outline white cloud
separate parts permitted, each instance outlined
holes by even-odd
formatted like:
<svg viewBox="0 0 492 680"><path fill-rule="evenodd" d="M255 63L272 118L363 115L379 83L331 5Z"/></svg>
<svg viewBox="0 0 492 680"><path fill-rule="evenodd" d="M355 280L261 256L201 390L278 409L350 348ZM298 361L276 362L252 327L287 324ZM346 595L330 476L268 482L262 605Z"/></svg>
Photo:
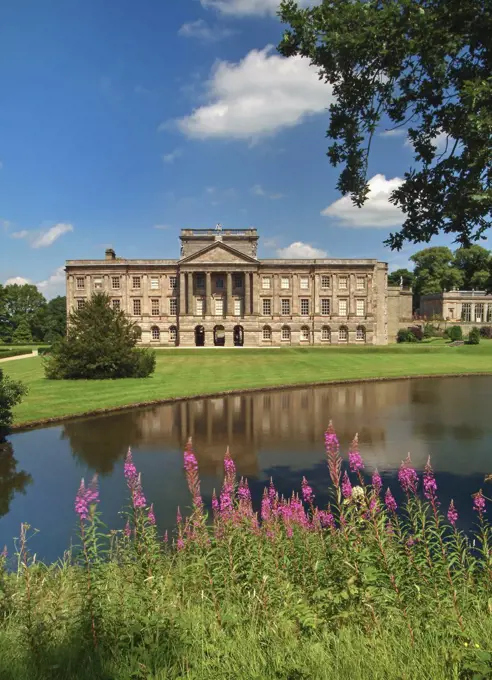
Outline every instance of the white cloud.
<svg viewBox="0 0 492 680"><path fill-rule="evenodd" d="M50 299L59 295L65 295L66 289L66 283L64 267L62 266L54 271L47 279L34 284L46 298ZM10 285L15 284L20 285L31 284L33 283L32 279L19 276L9 278L5 281L5 285Z"/></svg>
<svg viewBox="0 0 492 680"><path fill-rule="evenodd" d="M320 81L315 67L311 66L308 60L298 56L287 59L272 53L273 47L269 46L262 50L251 50L240 63L217 62L207 85L207 98L208 102L177 122L181 131L189 137L200 138L230 138L254 140L263 135L273 134L283 128L294 126L302 122L309 116L324 112L333 100L331 87Z"/></svg>
<svg viewBox="0 0 492 680"><path fill-rule="evenodd" d="M59 237L66 233L74 231L73 225L64 223L59 223L45 231L41 232L32 242L32 247L35 248L47 247L52 245Z"/></svg>
<svg viewBox="0 0 492 680"><path fill-rule="evenodd" d="M173 163L176 159L181 157L183 153L181 149L178 148L173 151L169 153L162 156L162 160L166 163Z"/></svg>
<svg viewBox="0 0 492 680"><path fill-rule="evenodd" d="M202 19L196 21L183 24L178 31L178 35L189 38L195 38L205 42L216 42L234 35L236 32L230 29L218 25L210 26Z"/></svg>
<svg viewBox="0 0 492 680"><path fill-rule="evenodd" d="M323 210L320 215L334 218L339 226L359 228L366 227L378 227L385 228L399 226L403 220L403 214L399 208L389 202L390 194L403 183L402 179L397 177L387 180L383 174L378 174L369 179L369 194L363 206L359 208L353 204L351 198L347 195L339 199Z"/></svg>
<svg viewBox="0 0 492 680"><path fill-rule="evenodd" d="M261 185L257 184L251 188L251 194L262 197L266 197L273 200L276 200L284 197L283 193L270 193L264 190Z"/></svg>
<svg viewBox="0 0 492 680"><path fill-rule="evenodd" d="M279 258L286 259L306 259L327 258L327 252L321 249L313 247L312 245L298 241L299 242L294 242L287 247L277 249L276 253Z"/></svg>
<svg viewBox="0 0 492 680"><path fill-rule="evenodd" d="M449 152L450 152L454 143L454 139L445 132L441 132L432 140L432 144L436 150L436 152L443 153L446 149L446 144ZM413 148L413 143L409 136L407 137L403 146Z"/></svg>
<svg viewBox="0 0 492 680"><path fill-rule="evenodd" d="M10 235L11 238L17 239L21 239L26 238L29 236L30 232L26 230L22 230L17 232L12 232Z"/></svg>
<svg viewBox="0 0 492 680"><path fill-rule="evenodd" d="M207 9L209 8L214 9L224 14L237 16L264 15L275 15L279 8L280 0L200 0L203 7ZM299 6L314 5L319 3L315 0L298 0Z"/></svg>
<svg viewBox="0 0 492 680"><path fill-rule="evenodd" d="M5 285L23 285L32 283L32 281L30 280L20 276L15 276L17 277L12 277L6 280L4 284Z"/></svg>

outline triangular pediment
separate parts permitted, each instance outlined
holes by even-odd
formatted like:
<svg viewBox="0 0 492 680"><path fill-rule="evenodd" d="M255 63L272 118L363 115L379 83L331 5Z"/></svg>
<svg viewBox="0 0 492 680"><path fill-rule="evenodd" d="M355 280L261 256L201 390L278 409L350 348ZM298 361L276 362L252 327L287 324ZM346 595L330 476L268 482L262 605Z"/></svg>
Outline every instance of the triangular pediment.
<svg viewBox="0 0 492 680"><path fill-rule="evenodd" d="M241 252L224 243L219 241L212 244L180 260L180 264L199 264L203 263L218 264L236 264L257 263L256 259Z"/></svg>

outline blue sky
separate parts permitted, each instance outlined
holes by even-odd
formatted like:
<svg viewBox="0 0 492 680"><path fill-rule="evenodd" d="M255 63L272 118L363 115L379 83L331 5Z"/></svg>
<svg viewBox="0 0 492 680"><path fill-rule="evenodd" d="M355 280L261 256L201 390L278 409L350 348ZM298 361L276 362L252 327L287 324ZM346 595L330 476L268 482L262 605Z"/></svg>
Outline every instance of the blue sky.
<svg viewBox="0 0 492 680"><path fill-rule="evenodd" d="M179 228L209 228L219 222L229 228L256 227L260 234L259 256L378 257L394 268L405 265L415 246L396 254L383 247L382 240L401 223L401 215L386 200L413 157L404 135L378 135L374 142L369 173L373 189L369 203L359 212L335 190L338 173L326 159L328 115L331 93L303 59L284 60L274 51L283 31L275 15L276 0L48 0L6 1L0 5L0 82L3 95L0 116L0 282L28 280L38 283L48 297L64 291L63 263L67 259L104 257L104 249L110 245L124 258L179 257Z"/></svg>

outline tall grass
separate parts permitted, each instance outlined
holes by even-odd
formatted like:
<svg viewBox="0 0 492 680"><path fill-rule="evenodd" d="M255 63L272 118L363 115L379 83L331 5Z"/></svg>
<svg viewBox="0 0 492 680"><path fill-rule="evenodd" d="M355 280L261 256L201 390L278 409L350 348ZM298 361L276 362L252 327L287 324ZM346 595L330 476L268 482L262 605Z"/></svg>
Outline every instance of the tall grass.
<svg viewBox="0 0 492 680"><path fill-rule="evenodd" d="M80 546L54 565L41 564L28 552L29 527L23 524L13 567L7 570L8 555L0 557L0 678L70 678L173 679L238 678L303 680L341 678L376 680L428 678L434 680L492 677L492 571L490 527L486 519L486 497L480 489L472 499L477 525L467 536L457 528L457 507L441 508L430 460L421 479L407 458L398 471L405 500L400 508L376 471L369 486L363 479L364 464L355 438L348 453L348 464L343 464L335 431L330 427L324 437L331 482L331 503L319 509L309 481L302 479L299 492L288 498L280 497L272 481L265 491L259 511L253 509L247 479L237 479L233 457L225 452L223 489L213 495L211 515L207 514L201 493L198 466L190 441L184 453L184 468L191 496L191 507L184 517L178 509L175 536L159 536L153 511L144 495L142 481L129 451L124 468L129 494L125 529L110 532L101 524L97 479L79 488L74 505L79 521Z"/></svg>

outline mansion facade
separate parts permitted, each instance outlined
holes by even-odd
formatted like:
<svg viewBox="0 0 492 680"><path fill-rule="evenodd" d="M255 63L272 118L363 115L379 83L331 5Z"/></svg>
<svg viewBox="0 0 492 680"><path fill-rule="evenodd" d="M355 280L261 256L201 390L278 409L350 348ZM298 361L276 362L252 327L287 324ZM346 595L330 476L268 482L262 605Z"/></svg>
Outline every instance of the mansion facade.
<svg viewBox="0 0 492 680"><path fill-rule="evenodd" d="M412 322L412 292L387 287L387 264L373 259L257 259L257 229L185 229L180 232L181 253L180 259L126 259L117 257L112 249L106 250L105 260L70 260L66 262L67 312L80 308L93 293L104 292L110 296L113 307L125 312L141 329L141 344L163 346L244 346L253 347L343 344L386 344L395 340L398 327Z"/></svg>

